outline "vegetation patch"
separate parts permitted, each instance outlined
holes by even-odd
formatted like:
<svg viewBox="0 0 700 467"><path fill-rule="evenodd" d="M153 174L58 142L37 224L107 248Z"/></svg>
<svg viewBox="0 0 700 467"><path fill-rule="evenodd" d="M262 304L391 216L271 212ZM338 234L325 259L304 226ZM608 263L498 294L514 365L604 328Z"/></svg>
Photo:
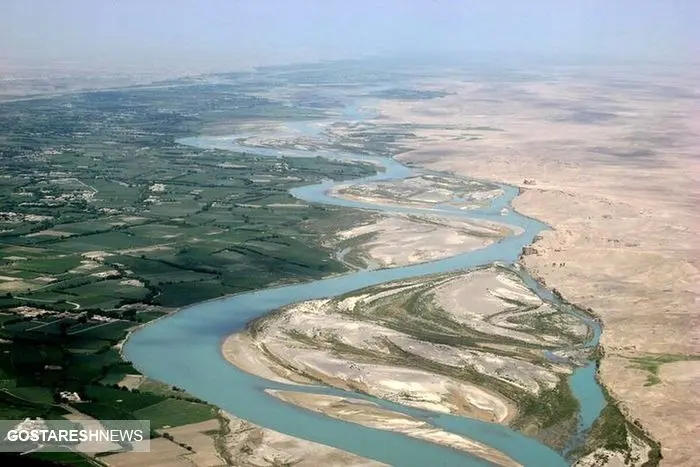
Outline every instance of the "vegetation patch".
<svg viewBox="0 0 700 467"><path fill-rule="evenodd" d="M202 149L177 142L227 121L236 125L265 119L322 117L322 109L290 108L287 103L243 94L241 86L225 83L208 86L188 86L185 94L178 87L146 89L130 88L0 103L0 172L0 212L12 214L0 216L0 339L0 415L7 419L63 414L57 404L69 404L77 410L101 419L152 417L156 426L175 425L213 418L211 407L189 397L181 391L146 382L133 392L116 387L126 375L138 375L138 371L121 357L117 346L133 327L164 316L176 308L233 293L257 289L287 281L311 280L347 270L345 265L330 258L330 251L322 245L323 232L309 228L322 223L328 226L365 215L349 209L308 205L290 196L289 189L330 179L340 180L372 175L377 169L366 163L351 164L316 158L252 158L249 154ZM77 394L82 403L60 396L65 391Z"/></svg>
<svg viewBox="0 0 700 467"><path fill-rule="evenodd" d="M646 386L651 386L660 383L659 372L660 367L665 364L682 361L700 360L700 356L686 355L662 354L658 354L654 355L650 355L628 358L632 364L631 367L648 372Z"/></svg>
<svg viewBox="0 0 700 467"><path fill-rule="evenodd" d="M646 451L647 460L643 463L641 467L657 467L662 460L661 445L650 437L641 427L640 422L630 422L603 386L603 391L607 404L593 424L586 436L585 442L567 453L567 457L572 460L579 459L600 449L623 454L626 463L638 463L640 453L635 451L634 446L630 445L630 439L636 440Z"/></svg>
<svg viewBox="0 0 700 467"><path fill-rule="evenodd" d="M157 429L185 425L209 420L215 417L215 409L210 405L178 399L166 399L166 400L136 411L133 413L137 418L150 420L152 429Z"/></svg>
<svg viewBox="0 0 700 467"><path fill-rule="evenodd" d="M94 467L104 465L97 461L88 457L66 448L65 450L56 450L48 451L42 450L34 451L28 455L30 458L50 462L61 465L69 465L73 467Z"/></svg>

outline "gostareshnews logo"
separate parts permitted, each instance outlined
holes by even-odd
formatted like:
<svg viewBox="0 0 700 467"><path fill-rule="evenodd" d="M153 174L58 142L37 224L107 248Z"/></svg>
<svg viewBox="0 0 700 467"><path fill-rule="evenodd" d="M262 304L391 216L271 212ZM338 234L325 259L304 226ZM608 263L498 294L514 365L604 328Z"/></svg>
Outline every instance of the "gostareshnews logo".
<svg viewBox="0 0 700 467"><path fill-rule="evenodd" d="M33 419L28 418L24 420L0 420L0 452L17 452L24 453L37 450L46 451L64 451L68 449L84 453L123 452L150 452L150 420L113 420L77 419L73 420L59 419L55 420Z"/></svg>

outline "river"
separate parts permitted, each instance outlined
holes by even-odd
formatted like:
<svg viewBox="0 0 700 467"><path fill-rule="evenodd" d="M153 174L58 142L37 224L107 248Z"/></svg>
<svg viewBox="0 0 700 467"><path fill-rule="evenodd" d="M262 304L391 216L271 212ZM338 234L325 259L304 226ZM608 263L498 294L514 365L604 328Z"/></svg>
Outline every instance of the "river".
<svg viewBox="0 0 700 467"><path fill-rule="evenodd" d="M536 235L547 226L536 220L523 216L510 208L510 203L518 194L517 188L501 184L504 193L485 208L466 211L440 206L429 210L417 208L377 205L331 197L326 193L335 183L329 182L291 189L291 194L306 202L394 212L433 214L490 220L521 227L523 231L481 249L433 262L390 269L359 271L302 284L271 288L240 294L190 306L133 332L123 347L123 354L137 369L150 378L175 386L232 414L255 424L294 436L332 446L392 465L411 467L442 466L478 466L493 465L475 456L387 431L373 429L331 418L287 404L264 393L264 389L280 389L337 395L365 399L386 408L424 419L434 425L484 443L504 453L525 466L566 466L565 458L545 445L505 426L462 417L441 414L410 408L371 397L320 386L308 387L293 386L272 382L238 370L223 358L220 345L227 336L243 329L248 322L286 305L305 300L332 297L372 285L417 276L467 269L495 263L513 264L524 246L530 244ZM181 143L203 148L227 149L259 156L313 157L320 156L340 160L370 162L384 168L384 172L352 182L400 179L413 175L414 171L391 158L330 151L281 150L243 145L239 139L247 135L232 137L198 137L182 139ZM591 361L584 367L578 368L570 378L570 385L581 406L578 429L573 439L579 441L606 404L595 377L595 363ZM293 122L289 128L319 137L324 122ZM585 321L593 331L588 346L596 346L601 332L599 324L578 310L567 308ZM554 296L521 270L527 285L546 301L557 301ZM360 112L353 108L343 116L361 118Z"/></svg>

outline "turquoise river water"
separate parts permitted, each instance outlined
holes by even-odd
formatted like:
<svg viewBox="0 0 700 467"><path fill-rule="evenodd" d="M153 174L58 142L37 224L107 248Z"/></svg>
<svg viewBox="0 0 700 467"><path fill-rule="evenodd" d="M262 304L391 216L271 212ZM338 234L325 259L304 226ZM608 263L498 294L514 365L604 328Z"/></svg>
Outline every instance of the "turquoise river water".
<svg viewBox="0 0 700 467"><path fill-rule="evenodd" d="M433 262L389 269L359 271L302 284L271 288L227 297L190 306L144 327L131 334L123 349L125 357L146 376L182 388L191 394L255 424L294 436L329 445L395 466L417 467L438 466L484 466L492 464L476 456L395 433L373 429L331 418L287 404L265 394L264 389L284 389L359 398L374 402L383 407L423 419L438 427L460 434L493 447L526 466L566 466L567 462L562 454L505 426L467 418L414 409L367 396L321 386L293 386L272 382L238 370L224 359L221 352L222 341L232 333L242 330L248 322L288 304L306 300L335 296L380 283L424 275L468 269L494 263L513 264L522 250L546 225L510 209L510 203L518 193L518 188L502 185L503 193L486 208L466 211L440 205L430 210L370 204L331 197L326 193L335 183L329 182L292 189L292 195L307 202L383 211L432 214L490 220L521 227L524 231L481 249ZM261 156L311 157L320 156L339 160L371 162L384 168L383 172L353 182L402 179L414 174L413 170L388 157L321 151L280 150L242 145L238 137L199 137L182 139L180 143L205 148L219 148ZM578 429L572 440L580 440L606 404L595 378L595 363L591 361L585 366L577 369L569 379L571 387L581 406ZM589 348L597 345L601 330L599 324L574 308L564 304L565 310L585 321L592 330ZM520 269L519 274L530 288L546 301L558 302L557 298ZM322 122L292 122L290 129L321 138ZM344 117L358 117L359 113L352 109Z"/></svg>

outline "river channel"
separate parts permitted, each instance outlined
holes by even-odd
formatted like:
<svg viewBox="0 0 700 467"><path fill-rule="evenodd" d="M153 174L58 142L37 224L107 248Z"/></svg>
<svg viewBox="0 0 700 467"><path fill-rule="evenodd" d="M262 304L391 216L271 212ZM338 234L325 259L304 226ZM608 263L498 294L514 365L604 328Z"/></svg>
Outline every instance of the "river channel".
<svg viewBox="0 0 700 467"><path fill-rule="evenodd" d="M180 387L195 396L252 423L297 437L332 446L392 465L411 467L442 466L486 466L492 464L476 456L395 433L373 429L332 418L287 404L265 393L264 388L338 395L371 401L383 407L423 419L436 426L486 444L504 453L525 466L568 466L563 455L541 443L505 426L462 417L441 414L411 408L363 395L321 386L293 386L269 381L239 370L223 358L220 345L230 334L242 330L248 322L286 305L306 300L331 297L381 283L418 276L469 269L495 263L514 264L520 253L546 225L510 209L510 203L518 194L518 188L501 185L504 193L485 208L465 211L443 205L428 210L429 214L489 220L520 227L523 231L484 248L437 261L390 269L364 270L306 283L265 289L236 295L189 306L132 333L123 348L124 355L137 369L150 378ZM182 139L180 143L203 148L216 148L246 153L252 156L323 157L339 160L370 162L383 168L382 172L352 183L401 179L414 175L414 170L388 157L328 151L283 150L245 145L241 140L247 135L232 137L196 137ZM591 361L586 366L578 368L569 379L573 393L580 403L579 425L573 439L580 439L606 404L595 376L595 363ZM331 197L326 193L335 183L329 182L291 189L291 195L306 202L382 211L426 214L426 209L380 205ZM583 319L591 329L589 347L597 346L601 330L599 324L569 305L565 310ZM558 301L557 297L539 285L522 269L518 272L532 290L546 301ZM319 137L323 122L306 123L292 122L289 128Z"/></svg>

